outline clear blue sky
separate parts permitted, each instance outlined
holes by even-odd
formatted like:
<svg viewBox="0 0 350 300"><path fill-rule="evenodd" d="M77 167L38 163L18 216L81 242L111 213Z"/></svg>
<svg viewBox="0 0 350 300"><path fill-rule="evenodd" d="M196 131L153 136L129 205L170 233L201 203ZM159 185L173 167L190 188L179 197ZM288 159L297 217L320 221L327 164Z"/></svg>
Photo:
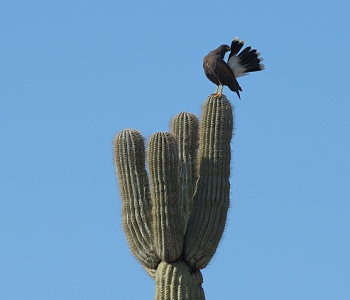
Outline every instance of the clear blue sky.
<svg viewBox="0 0 350 300"><path fill-rule="evenodd" d="M153 299L154 283L130 253L121 225L121 202L113 163L112 141L115 134L125 128L139 129L147 139L155 131L166 131L171 117L184 110L200 115L201 104L216 88L203 74L202 59L211 50L237 36L260 50L267 70L240 79L242 100L225 87L224 92L235 107L235 135L232 142L231 203L225 235L212 262L203 272L206 299L273 300L350 299L350 79L349 3L345 1L152 1L2 1L0 5L0 183L0 300L132 299Z"/></svg>

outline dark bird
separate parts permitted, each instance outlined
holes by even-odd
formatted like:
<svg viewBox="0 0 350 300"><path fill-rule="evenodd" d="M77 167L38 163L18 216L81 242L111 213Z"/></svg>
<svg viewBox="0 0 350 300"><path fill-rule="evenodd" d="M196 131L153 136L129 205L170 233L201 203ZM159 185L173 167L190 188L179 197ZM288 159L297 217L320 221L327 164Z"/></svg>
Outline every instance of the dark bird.
<svg viewBox="0 0 350 300"><path fill-rule="evenodd" d="M242 52L238 53L242 48L245 42L235 38L232 42L230 47L227 45L222 45L205 56L203 62L203 67L206 75L209 80L216 84L215 94L221 95L224 86L228 86L230 90L236 92L239 98L242 90L236 78L249 74L249 72L259 71L264 69L264 65L260 63L263 59L259 57L260 53L255 49L251 49L250 46L245 48ZM224 60L225 53L231 51L229 55L227 63ZM221 88L218 94L219 85Z"/></svg>

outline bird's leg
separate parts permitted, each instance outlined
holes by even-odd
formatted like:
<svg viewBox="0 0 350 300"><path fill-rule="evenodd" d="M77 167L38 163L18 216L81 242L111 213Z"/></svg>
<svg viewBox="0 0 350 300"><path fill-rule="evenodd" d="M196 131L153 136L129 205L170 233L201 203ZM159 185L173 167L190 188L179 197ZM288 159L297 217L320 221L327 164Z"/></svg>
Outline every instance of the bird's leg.
<svg viewBox="0 0 350 300"><path fill-rule="evenodd" d="M219 95L222 95L223 88L224 86L222 84L220 91L219 90Z"/></svg>
<svg viewBox="0 0 350 300"><path fill-rule="evenodd" d="M216 89L214 94L217 94L218 92L218 87L220 86L216 85Z"/></svg>

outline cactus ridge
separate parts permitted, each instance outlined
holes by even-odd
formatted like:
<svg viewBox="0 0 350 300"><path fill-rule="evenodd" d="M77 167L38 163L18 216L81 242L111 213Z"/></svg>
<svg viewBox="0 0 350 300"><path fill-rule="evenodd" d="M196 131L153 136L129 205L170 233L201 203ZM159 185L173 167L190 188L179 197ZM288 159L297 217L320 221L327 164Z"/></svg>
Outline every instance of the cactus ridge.
<svg viewBox="0 0 350 300"><path fill-rule="evenodd" d="M156 292L155 299L177 299L182 300L189 299L205 300L204 291L202 287L203 279L202 275L200 271L193 272L186 264L184 261L180 260L169 264L165 262L161 262L158 267L156 273L155 282L156 280Z"/></svg>

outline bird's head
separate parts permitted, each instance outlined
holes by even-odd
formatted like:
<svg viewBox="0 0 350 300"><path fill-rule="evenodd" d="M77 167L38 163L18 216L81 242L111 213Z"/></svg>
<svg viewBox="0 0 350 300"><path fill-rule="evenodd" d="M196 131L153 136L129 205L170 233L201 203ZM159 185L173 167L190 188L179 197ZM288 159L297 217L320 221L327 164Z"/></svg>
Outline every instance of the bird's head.
<svg viewBox="0 0 350 300"><path fill-rule="evenodd" d="M224 57L226 53L227 52L231 50L231 49L228 45L224 44L220 46L215 50L213 51L221 56L220 57L224 58Z"/></svg>

